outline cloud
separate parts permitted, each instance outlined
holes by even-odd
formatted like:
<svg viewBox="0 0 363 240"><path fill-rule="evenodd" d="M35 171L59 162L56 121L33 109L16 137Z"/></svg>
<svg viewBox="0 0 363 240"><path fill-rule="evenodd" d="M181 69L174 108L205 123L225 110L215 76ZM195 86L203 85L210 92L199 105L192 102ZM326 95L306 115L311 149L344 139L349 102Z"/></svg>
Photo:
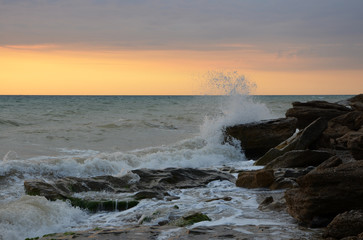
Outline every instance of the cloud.
<svg viewBox="0 0 363 240"><path fill-rule="evenodd" d="M244 49L248 51L256 49L275 54L278 57L327 57L345 59L347 65L358 61L363 62L363 50L360 44L363 40L363 0L349 0L345 1L337 0L263 0L259 1L251 0L238 1L234 0L182 0L178 1L156 0L126 0L122 1L110 0L38 0L34 1L2 0L0 4L0 45L41 45L48 44L72 46L89 46L95 48L138 50L183 50L206 51L231 51Z"/></svg>

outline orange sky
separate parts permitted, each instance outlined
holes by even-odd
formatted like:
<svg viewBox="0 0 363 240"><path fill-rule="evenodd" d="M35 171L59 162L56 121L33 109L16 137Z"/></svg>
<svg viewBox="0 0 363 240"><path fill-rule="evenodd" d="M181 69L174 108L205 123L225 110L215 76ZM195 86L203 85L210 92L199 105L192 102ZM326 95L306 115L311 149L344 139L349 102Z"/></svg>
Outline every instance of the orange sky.
<svg viewBox="0 0 363 240"><path fill-rule="evenodd" d="M204 83L206 71L229 71L236 70L250 81L256 83L257 87L253 94L357 94L363 91L363 70L307 70L298 68L308 64L313 64L314 59L292 58L277 58L275 55L257 51L191 51L157 50L152 51L142 50L137 51L127 50L122 51L90 50L67 50L54 46L30 45L28 46L9 46L0 48L0 81L1 85L0 94L7 95L125 95L187 95L220 93L208 91ZM287 64L290 69L285 69Z"/></svg>
<svg viewBox="0 0 363 240"><path fill-rule="evenodd" d="M0 94L89 95L167 95L222 94L206 84L208 73L223 72L226 76L235 71L258 86L252 94L363 94L363 1L320 0L290 1L278 0L274 1L236 0L212 1L208 0L188 1L173 1L151 0L145 1L125 0L91 1L87 0L31 1L0 1Z"/></svg>

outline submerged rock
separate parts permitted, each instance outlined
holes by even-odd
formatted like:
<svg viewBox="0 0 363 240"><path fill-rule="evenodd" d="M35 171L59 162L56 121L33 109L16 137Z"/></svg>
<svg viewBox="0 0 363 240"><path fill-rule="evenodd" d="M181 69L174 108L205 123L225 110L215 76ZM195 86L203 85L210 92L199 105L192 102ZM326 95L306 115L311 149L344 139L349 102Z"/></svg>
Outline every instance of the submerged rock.
<svg viewBox="0 0 363 240"><path fill-rule="evenodd" d="M358 210L363 208L363 161L356 161L342 164L335 166L340 162L335 158L330 158L328 163L323 163L324 165L318 167L304 176L297 179L299 187L287 190L285 196L289 214L302 223L312 227L322 227L327 225L337 214L354 209Z"/></svg>
<svg viewBox="0 0 363 240"><path fill-rule="evenodd" d="M327 120L331 119L335 117L340 116L352 110L340 104L335 103L331 103L324 101L310 101L305 103L297 102L292 103L293 107L289 109L286 113L286 117L293 117L297 118L297 126L300 130L304 128L317 119L321 117Z"/></svg>
<svg viewBox="0 0 363 240"><path fill-rule="evenodd" d="M296 118L279 118L281 119L267 120L256 122L227 127L225 131L225 137L226 141L230 141L232 137L233 138L239 140L242 148L245 154L248 159L255 159L260 157L266 153L269 149L274 147L288 138L293 135L296 129Z"/></svg>
<svg viewBox="0 0 363 240"><path fill-rule="evenodd" d="M195 223L205 221L211 221L211 219L205 214L198 212L190 214L189 214L180 218L176 220L171 222L170 224L173 225L180 227L183 227L187 226L192 225Z"/></svg>

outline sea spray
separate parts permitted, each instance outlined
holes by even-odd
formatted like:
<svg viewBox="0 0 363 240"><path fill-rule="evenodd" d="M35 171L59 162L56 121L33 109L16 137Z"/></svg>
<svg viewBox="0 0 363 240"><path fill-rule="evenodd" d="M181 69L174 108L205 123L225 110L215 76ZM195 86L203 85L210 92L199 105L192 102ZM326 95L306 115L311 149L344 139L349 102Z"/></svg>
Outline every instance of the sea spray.
<svg viewBox="0 0 363 240"><path fill-rule="evenodd" d="M79 224L86 219L87 215L84 211L72 207L65 202L61 201L47 201L44 197L30 196L24 196L17 200L9 203L0 203L0 239L7 240L16 240L23 239L27 237L34 237L41 236L47 233L54 232L65 231L69 227Z"/></svg>
<svg viewBox="0 0 363 240"><path fill-rule="evenodd" d="M244 75L239 74L237 71L221 72L212 71L205 75L206 79L205 81L207 85L206 89L211 92L221 94L225 96L220 106L220 115L212 117L206 115L204 122L200 128L201 136L209 141L215 142L214 144L222 142L223 138L223 129L227 126L231 126L265 119L274 118L274 116L265 104L259 103L253 100L253 98L249 95L256 87L257 85L247 80Z"/></svg>

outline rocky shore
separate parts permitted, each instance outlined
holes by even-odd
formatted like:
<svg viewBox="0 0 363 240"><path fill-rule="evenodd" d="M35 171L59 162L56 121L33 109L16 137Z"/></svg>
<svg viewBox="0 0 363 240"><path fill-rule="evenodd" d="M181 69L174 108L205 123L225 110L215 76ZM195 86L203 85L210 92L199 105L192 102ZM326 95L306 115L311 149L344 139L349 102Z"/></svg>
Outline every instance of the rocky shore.
<svg viewBox="0 0 363 240"><path fill-rule="evenodd" d="M104 211L122 211L136 206L144 199L161 199L172 202L174 197L168 194L168 190L202 187L215 180L225 180L235 183L238 187L252 189L266 189L258 211L287 211L303 227L321 229L314 235L314 239L363 239L363 160L363 132L363 93L340 103L330 103L322 101L313 101L304 103L294 102L293 107L286 112L286 118L275 119L227 127L225 131L225 142L239 140L247 158L255 160L255 165L260 166L260 170L240 171L230 168L215 170L180 168L170 168L162 170L136 169L121 177L103 176L88 178L67 177L50 182L37 179L24 181L26 194L42 196L51 201L62 200L91 212ZM209 221L208 213L194 212L160 222L156 226L145 225L148 216L141 216L137 224L117 228L101 229L45 235L40 239L248 239L269 237L269 233L273 231L270 226L244 226L243 231L239 226L225 225L206 227L201 226L193 227L193 224L202 221ZM81 193L89 192L106 191L112 193L122 193L124 197L119 199L92 198L82 197ZM220 199L210 199L207 201L231 201L227 196ZM302 239L291 234L290 239ZM268 191L281 189L278 194ZM237 180L232 173L238 173Z"/></svg>

